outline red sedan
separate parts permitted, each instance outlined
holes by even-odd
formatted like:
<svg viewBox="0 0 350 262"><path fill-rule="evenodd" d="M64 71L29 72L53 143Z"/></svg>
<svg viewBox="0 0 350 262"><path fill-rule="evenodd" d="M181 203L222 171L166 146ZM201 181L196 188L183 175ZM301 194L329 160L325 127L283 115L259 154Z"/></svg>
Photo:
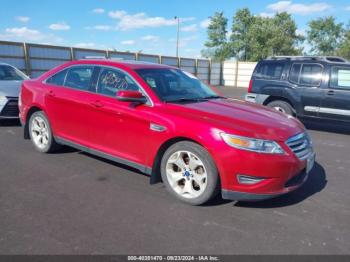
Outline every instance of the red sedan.
<svg viewBox="0 0 350 262"><path fill-rule="evenodd" d="M52 152L58 149L60 145L68 145L111 160L134 167L151 176L151 184L162 180L169 192L181 200L190 204L199 205L208 201L220 192L223 198L242 201L261 200L287 193L299 187L305 182L314 163L315 156L310 138L302 124L294 118L266 107L222 97L192 75L173 67L156 64L136 62L104 60L82 60L68 63L58 67L33 80L28 80L23 83L20 97L20 118L24 128L25 138L31 139L36 149L45 153Z"/></svg>

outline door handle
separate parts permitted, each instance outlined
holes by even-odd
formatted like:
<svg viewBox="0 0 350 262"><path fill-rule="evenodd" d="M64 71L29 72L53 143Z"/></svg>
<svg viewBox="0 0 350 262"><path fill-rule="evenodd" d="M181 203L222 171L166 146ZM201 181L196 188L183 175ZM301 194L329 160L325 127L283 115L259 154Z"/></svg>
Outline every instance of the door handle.
<svg viewBox="0 0 350 262"><path fill-rule="evenodd" d="M327 93L327 95L334 95L335 93L335 91L333 90L329 90Z"/></svg>
<svg viewBox="0 0 350 262"><path fill-rule="evenodd" d="M103 104L99 101L95 101L91 103L91 105L97 108L103 107Z"/></svg>

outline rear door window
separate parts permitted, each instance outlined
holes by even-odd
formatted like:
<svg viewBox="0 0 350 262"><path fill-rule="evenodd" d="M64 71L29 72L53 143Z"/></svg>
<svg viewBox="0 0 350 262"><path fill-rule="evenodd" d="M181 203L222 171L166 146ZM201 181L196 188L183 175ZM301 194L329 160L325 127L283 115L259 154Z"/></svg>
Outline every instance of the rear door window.
<svg viewBox="0 0 350 262"><path fill-rule="evenodd" d="M300 83L301 85L316 86L320 86L322 78L323 67L319 64L303 64L302 67L299 84Z"/></svg>
<svg viewBox="0 0 350 262"><path fill-rule="evenodd" d="M282 63L275 63L271 62L273 63L265 63L261 64L257 71L255 75L256 77L262 79L275 80L279 80L281 77L283 70L284 64Z"/></svg>
<svg viewBox="0 0 350 262"><path fill-rule="evenodd" d="M47 84L57 85L58 86L62 86L64 83L65 78L68 70L66 69L64 70L59 72L48 78L46 81Z"/></svg>
<svg viewBox="0 0 350 262"><path fill-rule="evenodd" d="M73 67L68 70L67 75L65 78L64 86L80 90L89 91L93 73L95 67L91 66L80 66L78 67Z"/></svg>

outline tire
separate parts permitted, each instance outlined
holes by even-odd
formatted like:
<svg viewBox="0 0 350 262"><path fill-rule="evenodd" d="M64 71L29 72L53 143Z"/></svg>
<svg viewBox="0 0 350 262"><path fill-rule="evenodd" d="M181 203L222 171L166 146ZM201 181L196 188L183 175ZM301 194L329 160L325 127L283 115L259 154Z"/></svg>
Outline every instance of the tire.
<svg viewBox="0 0 350 262"><path fill-rule="evenodd" d="M267 104L267 106L273 108L278 111L289 115L294 115L294 110L292 106L287 102L280 100L276 100Z"/></svg>
<svg viewBox="0 0 350 262"><path fill-rule="evenodd" d="M47 117L45 113L41 111L36 111L38 112L33 113L30 118L29 121L29 132L30 138L34 146L39 152L46 153L50 153L55 151L59 149L60 146L58 145L54 139L52 132L52 130Z"/></svg>
<svg viewBox="0 0 350 262"><path fill-rule="evenodd" d="M195 143L187 141L183 141L172 145L167 149L162 158L161 163L161 174L163 182L170 193L178 199L192 205L202 205L217 195L220 189L220 182L217 168L209 153L201 146Z"/></svg>

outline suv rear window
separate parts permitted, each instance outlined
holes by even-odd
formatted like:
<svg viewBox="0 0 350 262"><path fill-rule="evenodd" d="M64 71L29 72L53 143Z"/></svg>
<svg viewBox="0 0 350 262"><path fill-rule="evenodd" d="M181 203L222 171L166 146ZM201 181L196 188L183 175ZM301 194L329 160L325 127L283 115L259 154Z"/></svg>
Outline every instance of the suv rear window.
<svg viewBox="0 0 350 262"><path fill-rule="evenodd" d="M283 68L284 64L282 63L264 63L260 65L255 75L257 78L266 79L272 79L276 80L280 79L283 71Z"/></svg>

